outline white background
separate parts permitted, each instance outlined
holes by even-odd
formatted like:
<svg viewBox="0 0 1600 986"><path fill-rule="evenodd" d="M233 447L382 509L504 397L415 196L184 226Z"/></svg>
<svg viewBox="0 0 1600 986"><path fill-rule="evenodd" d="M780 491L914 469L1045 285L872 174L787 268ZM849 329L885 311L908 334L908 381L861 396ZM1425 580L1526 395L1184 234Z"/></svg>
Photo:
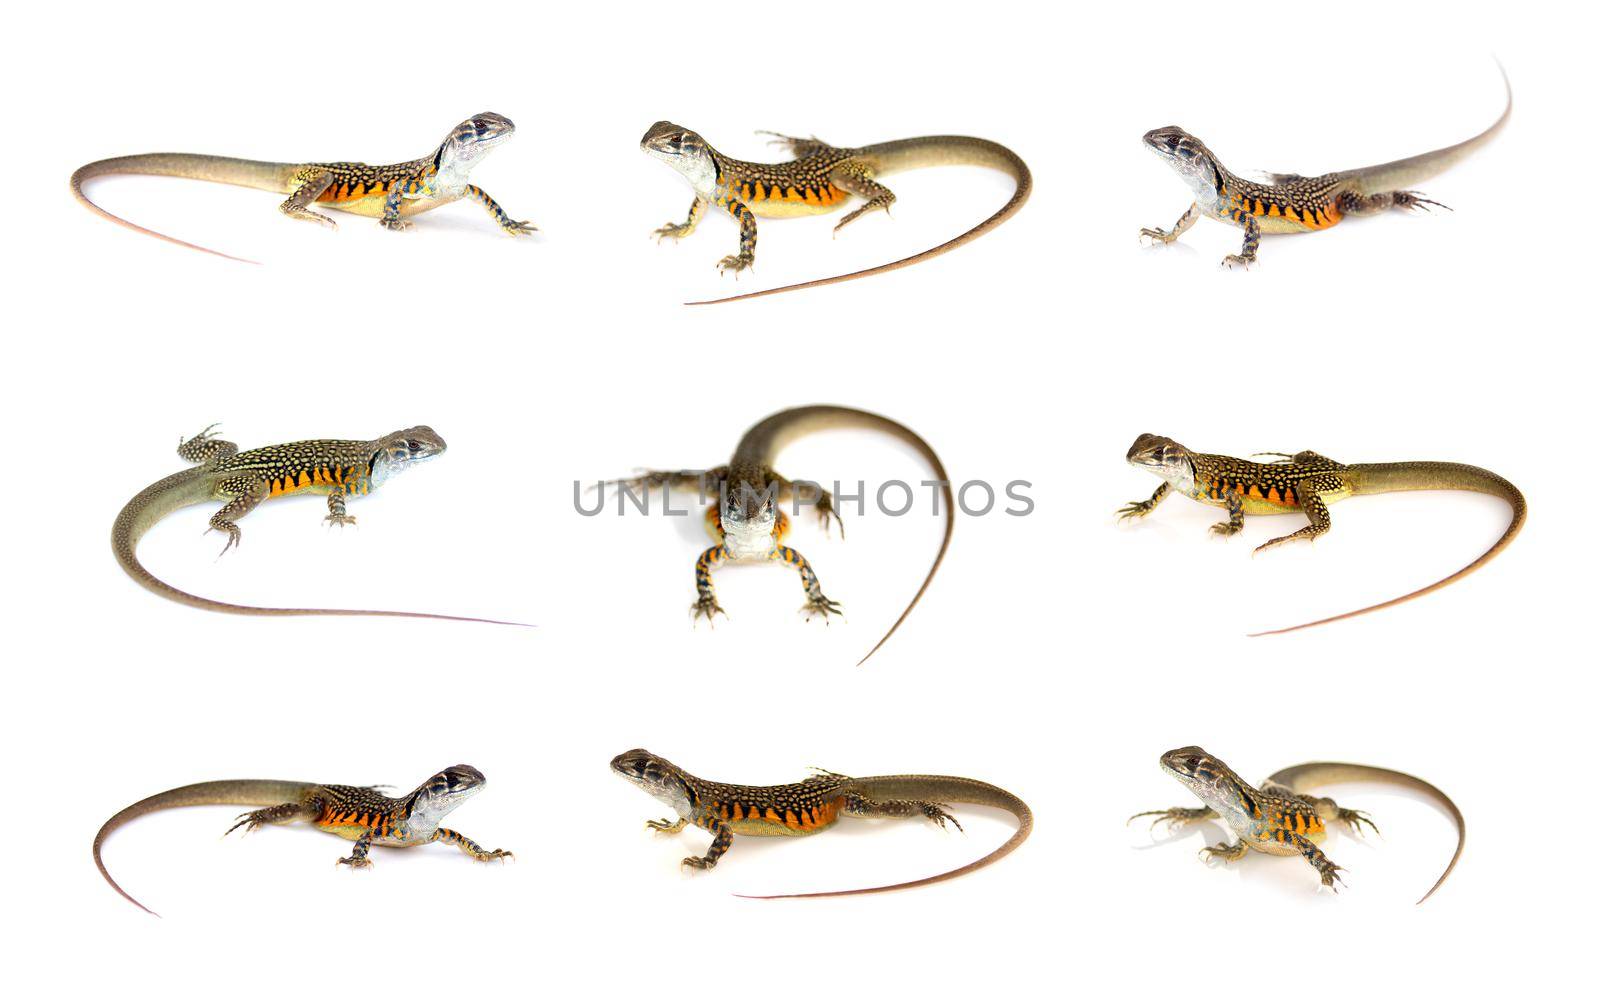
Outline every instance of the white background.
<svg viewBox="0 0 1600 986"><path fill-rule="evenodd" d="M1148 982L1277 966L1345 982L1577 972L1595 803L1578 715L1592 716L1593 410L1591 31L1531 3L1494 15L1470 5L1341 7L1337 15L1147 3L1094 11L927 3L841 7L261 7L92 5L13 19L5 77L9 339L3 398L9 427L5 903L13 975L197 982L391 974L440 982L1031 976ZM647 233L687 211L688 188L635 143L662 116L695 128L729 155L762 158L761 127L854 144L945 131L999 139L1031 162L1038 188L1015 220L953 255L878 279L708 310L677 303L735 289L713 269L738 236L718 215L682 244L655 246ZM957 481L1032 482L1033 515L960 517L944 568L902 631L863 669L854 666L917 588L940 535L925 498L908 517L850 516L844 542L799 516L793 537L849 620L805 624L797 579L779 568L724 568L716 582L730 621L691 627L692 559L708 544L697 518L578 516L573 481L723 463L743 430L774 409L813 401L860 405L904 421L933 443ZM450 453L352 505L359 529L326 530L319 500L275 500L245 520L242 549L220 560L201 507L168 518L141 548L152 571L190 591L253 604L407 607L529 621L538 629L367 619L253 620L191 611L139 590L105 549L112 516L138 488L178 468L177 440L214 420L245 447L310 437L364 438L423 421L447 437ZM1011 830L1002 813L958 808L965 836L920 824L848 821L817 840L737 840L716 872L677 872L708 835L652 836L641 824L662 808L606 771L610 756L639 744L720 781L783 783L816 766L858 774L911 771L979 776L1018 792L1039 815L1034 838L997 866L940 887L872 898L764 903L731 894L855 886L934 873L983 854ZM1302 522L1254 518L1227 544L1206 534L1220 513L1183 500L1119 528L1113 510L1156 486L1121 457L1144 430L1218 453L1313 449L1347 462L1436 457L1491 467L1522 487L1533 513L1517 543L1466 582L1388 612L1280 638L1244 634L1376 602L1449 574L1495 540L1509 516L1498 500L1465 493L1394 494L1339 503L1328 537L1251 558L1251 547ZM104 179L91 194L131 220L265 262L250 268L141 237L89 215L66 194L69 171L95 157L173 149L283 160L409 160L482 108L510 115L520 132L475 178L540 236L511 241L469 202L427 214L404 236L347 216L336 233L281 218L267 193L158 178ZM1308 758L1376 763L1428 777L1453 795L1470 820L1466 856L1435 899L1413 908L1451 853L1450 826L1428 803L1376 786L1331 791L1376 817L1382 839L1330 838L1349 885L1335 898L1300 861L1256 856L1210 871L1194 858L1215 827L1156 845L1127 815L1193 800L1156 768L1161 751L1199 742L1253 779ZM1138 136L1170 122L1199 133L1233 170L1324 171L1400 158L1478 133L1503 105L1493 52L1516 84L1516 115L1496 143L1421 189L1456 211L1351 220L1325 234L1265 238L1256 270L1219 270L1239 235L1207 221L1170 248L1140 247L1138 227L1171 224L1190 200ZM254 776L407 786L456 761L478 765L491 784L449 823L518 861L480 868L445 847L376 852L369 873L334 868L349 846L299 825L218 841L234 809L177 810L129 825L106 846L112 872L167 919L140 914L105 887L88 859L92 832L122 805L184 782ZM833 238L830 218L763 223L750 289L871 266L967 229L1011 194L1003 175L951 168L894 176L899 204ZM807 437L778 459L782 472L825 481L927 478L915 454L870 432Z"/></svg>

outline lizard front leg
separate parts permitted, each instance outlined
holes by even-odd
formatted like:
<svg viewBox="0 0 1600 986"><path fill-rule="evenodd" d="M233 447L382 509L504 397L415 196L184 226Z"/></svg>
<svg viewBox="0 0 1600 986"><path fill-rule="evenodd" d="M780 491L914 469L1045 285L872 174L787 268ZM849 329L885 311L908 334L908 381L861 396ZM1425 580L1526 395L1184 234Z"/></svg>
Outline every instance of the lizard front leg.
<svg viewBox="0 0 1600 986"><path fill-rule="evenodd" d="M482 189L475 185L470 184L465 187L465 194L481 203L495 220L502 230L513 236L524 235L537 231L537 227L528 222L512 220L498 203Z"/></svg>
<svg viewBox="0 0 1600 986"><path fill-rule="evenodd" d="M714 615L719 614L726 615L716 600L711 576L711 572L726 560L726 550L720 543L704 551L696 563L695 570L697 593L697 600L691 609L695 621L704 616L714 627Z"/></svg>
<svg viewBox="0 0 1600 986"><path fill-rule="evenodd" d="M708 870L714 868L718 861L730 848L733 836L732 828L720 818L707 818L701 825L713 833L714 837L705 855L700 857L687 857L682 860L681 865L697 869Z"/></svg>
<svg viewBox="0 0 1600 986"><path fill-rule="evenodd" d="M757 234L757 227L753 212L741 202L731 198L726 204L727 210L740 224L739 254L725 257L717 265L722 274L732 270L736 274L753 266Z"/></svg>
<svg viewBox="0 0 1600 986"><path fill-rule="evenodd" d="M682 223L668 223L655 230L653 234L656 238L658 243L667 238L675 240L685 238L694 232L707 210L708 202L704 199L696 197L692 203L686 220Z"/></svg>
<svg viewBox="0 0 1600 986"><path fill-rule="evenodd" d="M874 801L854 793L847 793L844 808L845 814L859 817L898 818L926 817L943 828L949 823L954 825L958 831L964 831L958 820L949 813L949 805L915 800L898 800Z"/></svg>
<svg viewBox="0 0 1600 986"><path fill-rule="evenodd" d="M267 484L253 477L240 476L224 480L217 486L216 493L230 497L228 503L213 515L209 523L209 529L223 532L228 538L222 550L222 554L240 543L241 533L235 521L244 516L267 498L269 494Z"/></svg>
<svg viewBox="0 0 1600 986"><path fill-rule="evenodd" d="M843 217L835 226L835 234L851 223L872 211L881 210L888 214L890 207L896 200L894 193L886 187L874 181L866 168L858 163L846 162L833 169L829 176L831 181L838 187L866 200L865 204Z"/></svg>
<svg viewBox="0 0 1600 986"><path fill-rule="evenodd" d="M409 198L416 199L430 193L421 181L414 179L395 181L385 197L383 214L379 224L386 229L398 231L410 228L414 224L402 217L401 210L404 200Z"/></svg>
<svg viewBox="0 0 1600 986"><path fill-rule="evenodd" d="M375 830L369 829L356 839L350 856L340 858L335 865L347 865L355 869L367 868L372 865L367 856L376 833Z"/></svg>
<svg viewBox="0 0 1600 986"><path fill-rule="evenodd" d="M500 849L486 850L476 843L459 832L441 827L436 829L431 841L436 841L455 845L464 853L481 862L485 862L496 859L511 858L515 855L512 852Z"/></svg>
<svg viewBox="0 0 1600 986"><path fill-rule="evenodd" d="M1337 201L1339 211L1346 215L1371 215L1393 208L1428 211L1428 206L1436 206L1451 211L1449 207L1439 202L1422 197L1419 193L1411 191L1395 191L1367 195L1351 192L1343 193Z"/></svg>
<svg viewBox="0 0 1600 986"><path fill-rule="evenodd" d="M265 824L284 824L300 818L314 817L318 812L318 806L308 803L295 802L277 805L252 811L239 815L235 823L224 833L224 837L243 826L247 834Z"/></svg>
<svg viewBox="0 0 1600 986"><path fill-rule="evenodd" d="M1318 478L1303 481L1296 486L1298 500L1309 521L1308 525L1291 534L1271 539L1255 548L1256 553L1274 546L1301 539L1313 540L1331 529L1331 514L1320 492L1338 488L1338 481Z"/></svg>
<svg viewBox="0 0 1600 986"><path fill-rule="evenodd" d="M330 172L320 169L305 169L295 175L292 194L279 205L280 212L292 218L316 222L331 228L337 228L337 224L332 218L310 210L308 206L315 201L333 184L334 177Z"/></svg>
<svg viewBox="0 0 1600 986"><path fill-rule="evenodd" d="M1149 499L1142 501L1131 501L1125 506L1118 510L1119 519L1123 520L1142 517L1152 512L1169 494L1173 488L1170 482L1162 482Z"/></svg>
<svg viewBox="0 0 1600 986"><path fill-rule="evenodd" d="M1242 858L1248 851L1248 845L1241 840L1234 843L1221 843L1201 849L1200 854L1201 859L1208 864L1213 860L1220 860L1225 864Z"/></svg>
<svg viewBox="0 0 1600 986"><path fill-rule="evenodd" d="M336 489L328 494L327 500L329 512L324 521L329 525L339 527L356 524L356 518L348 514L346 508L346 492L342 489Z"/></svg>
<svg viewBox="0 0 1600 986"><path fill-rule="evenodd" d="M665 819L657 820L646 820L646 826L656 832L662 834L676 834L682 831L688 824L688 819L679 816L676 822L671 822Z"/></svg>
<svg viewBox="0 0 1600 986"><path fill-rule="evenodd" d="M773 471L769 470L767 476L767 486L777 485L780 496L796 504L808 504L813 507L817 515L818 522L825 532L829 530L831 522L837 522L843 539L844 533L844 525L841 517L838 513L830 492L818 485L804 480L796 482L787 479ZM802 489L809 494L814 491L815 499L800 496Z"/></svg>
<svg viewBox="0 0 1600 986"><path fill-rule="evenodd" d="M1165 823L1170 830L1178 830L1192 823L1220 817L1216 811L1208 807L1192 808L1175 807L1170 809L1141 812L1130 817L1125 824L1130 823L1137 818L1155 816L1150 826L1153 830L1156 825Z"/></svg>
<svg viewBox="0 0 1600 986"><path fill-rule="evenodd" d="M808 601L801 611L806 614L807 623L814 616L821 616L826 623L830 615L841 615L839 604L827 598L820 589L820 582L811 566L801 554L788 546L779 543L769 555L769 560L776 561L798 572ZM780 521L786 521L786 517L780 512Z"/></svg>
<svg viewBox="0 0 1600 986"><path fill-rule="evenodd" d="M1229 212L1230 219L1243 230L1243 240L1241 253L1227 255L1221 263L1225 266L1246 268L1257 260L1257 253L1260 237L1260 225L1254 216L1236 208Z"/></svg>
<svg viewBox="0 0 1600 986"><path fill-rule="evenodd" d="M1141 239L1148 238L1154 242L1165 244L1172 244L1181 235L1196 223L1201 214L1199 203L1195 201L1180 217L1176 224L1170 231L1158 228L1142 228L1140 232Z"/></svg>
<svg viewBox="0 0 1600 986"><path fill-rule="evenodd" d="M1229 492L1224 495L1223 505L1229 514L1229 519L1225 522L1219 522L1210 528L1211 532L1225 537L1229 537L1240 532L1244 526L1242 499L1236 492Z"/></svg>
<svg viewBox="0 0 1600 986"><path fill-rule="evenodd" d="M181 442L177 450L179 456L187 461L203 464L237 453L240 448L236 443L215 438L213 430L219 425L214 424L209 426L200 433L189 439Z"/></svg>

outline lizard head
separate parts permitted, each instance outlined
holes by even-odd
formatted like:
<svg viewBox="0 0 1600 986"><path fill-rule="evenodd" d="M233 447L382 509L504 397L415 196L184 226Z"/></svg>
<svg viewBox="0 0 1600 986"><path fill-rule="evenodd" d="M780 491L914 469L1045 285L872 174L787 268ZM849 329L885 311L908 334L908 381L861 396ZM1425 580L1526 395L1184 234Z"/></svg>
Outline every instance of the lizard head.
<svg viewBox="0 0 1600 986"><path fill-rule="evenodd" d="M1147 433L1140 435L1127 452L1127 461L1173 482L1186 482L1193 479L1194 467L1190 450L1169 438Z"/></svg>
<svg viewBox="0 0 1600 986"><path fill-rule="evenodd" d="M701 197L708 197L717 180L717 166L710 147L702 137L693 131L667 121L659 121L650 127L641 140L640 146L645 153L666 163L682 174Z"/></svg>
<svg viewBox="0 0 1600 986"><path fill-rule="evenodd" d="M1163 771L1177 779L1199 797L1208 804L1214 804L1218 795L1233 778L1232 770L1198 746L1189 746L1169 751L1162 755L1160 762Z"/></svg>
<svg viewBox="0 0 1600 986"><path fill-rule="evenodd" d="M616 756L610 763L611 770L678 811L681 817L689 817L693 798L685 773L673 764L640 747Z"/></svg>
<svg viewBox="0 0 1600 986"><path fill-rule="evenodd" d="M370 483L375 488L416 463L441 454L446 450L446 442L429 426L416 426L388 434L376 441L369 461Z"/></svg>
<svg viewBox="0 0 1600 986"><path fill-rule="evenodd" d="M720 521L723 532L723 545L730 561L750 559L759 560L767 558L776 546L775 532L778 521L778 487L775 482L758 488L743 480L726 482L722 494L720 508Z"/></svg>
<svg viewBox="0 0 1600 986"><path fill-rule="evenodd" d="M452 811L462 802L481 791L486 784L486 777L472 766L462 764L449 767L432 776L408 796L406 815L414 827L437 826L439 820Z"/></svg>
<svg viewBox="0 0 1600 986"><path fill-rule="evenodd" d="M515 134L515 127L511 120L499 114L487 111L477 114L457 125L443 141L436 155L435 163L440 176L438 181L444 185L465 184L466 175L476 163Z"/></svg>
<svg viewBox="0 0 1600 986"><path fill-rule="evenodd" d="M1179 127L1170 126L1148 131L1143 138L1144 145L1164 159L1188 184L1199 192L1214 192L1218 165L1214 156L1200 140Z"/></svg>

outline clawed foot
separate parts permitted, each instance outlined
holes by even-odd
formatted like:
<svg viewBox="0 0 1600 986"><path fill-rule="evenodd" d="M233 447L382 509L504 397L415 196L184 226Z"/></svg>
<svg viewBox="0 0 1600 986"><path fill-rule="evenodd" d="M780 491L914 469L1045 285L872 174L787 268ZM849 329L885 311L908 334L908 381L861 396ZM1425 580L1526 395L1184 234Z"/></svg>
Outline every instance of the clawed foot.
<svg viewBox="0 0 1600 986"><path fill-rule="evenodd" d="M508 219L501 224L501 228L511 236L527 235L538 231L538 228L529 222L510 220Z"/></svg>
<svg viewBox="0 0 1600 986"><path fill-rule="evenodd" d="M1173 232L1158 228L1141 228L1140 234L1141 243L1148 239L1152 246L1158 243L1164 245L1172 243L1178 237Z"/></svg>
<svg viewBox="0 0 1600 986"><path fill-rule="evenodd" d="M1297 534L1292 534L1270 539L1255 548L1251 554L1256 554L1276 546L1300 540L1304 540L1310 542L1315 540L1315 535Z"/></svg>
<svg viewBox="0 0 1600 986"><path fill-rule="evenodd" d="M1431 211L1427 206L1435 206L1450 211L1454 210L1450 207L1439 202L1425 198L1417 193L1408 191L1394 192L1394 206L1409 209L1419 209L1425 212Z"/></svg>
<svg viewBox="0 0 1600 986"><path fill-rule="evenodd" d="M366 857L361 857L352 856L340 858L335 865L347 865L354 869L359 869L370 868L372 864L370 860Z"/></svg>
<svg viewBox="0 0 1600 986"><path fill-rule="evenodd" d="M483 862L487 862L498 859L508 860L514 858L514 852L498 849L483 852L473 856L478 861Z"/></svg>
<svg viewBox="0 0 1600 986"><path fill-rule="evenodd" d="M826 624L831 615L842 615L842 611L837 603L824 596L819 595L816 597L808 600L807 604L801 608L800 612L804 614L807 622L814 616L820 616Z"/></svg>
<svg viewBox="0 0 1600 986"><path fill-rule="evenodd" d="M720 614L726 618L726 613L717 602L714 596L707 595L699 597L694 605L690 608L695 622L704 617L710 625L714 627L714 616Z"/></svg>
<svg viewBox="0 0 1600 986"><path fill-rule="evenodd" d="M964 831L958 820L953 815L949 814L950 806L946 804L932 803L922 804L922 811L925 816L936 823L940 828L945 828L947 823L955 826L958 831Z"/></svg>
<svg viewBox="0 0 1600 986"><path fill-rule="evenodd" d="M1256 257L1233 254L1229 254L1221 261L1222 265L1230 269L1239 268L1248 270L1250 265L1256 262Z"/></svg>
<svg viewBox="0 0 1600 986"><path fill-rule="evenodd" d="M1219 860L1224 864L1238 859L1245 855L1247 849L1243 842L1235 844L1221 843L1214 846L1205 847L1199 851L1199 858L1209 866L1214 860Z"/></svg>
<svg viewBox="0 0 1600 986"><path fill-rule="evenodd" d="M1338 874L1344 869L1324 858L1320 863L1313 864L1320 874L1322 886L1330 888L1337 894L1338 888L1335 884L1344 882Z"/></svg>
<svg viewBox="0 0 1600 986"><path fill-rule="evenodd" d="M753 266L753 257L741 254L724 257L717 265L720 273L724 274L730 271L735 272L736 278L739 272L749 269Z"/></svg>
<svg viewBox="0 0 1600 986"><path fill-rule="evenodd" d="M681 818L676 821L665 819L645 821L646 826L655 832L667 834L674 834L683 830L686 825L686 820Z"/></svg>
<svg viewBox="0 0 1600 986"><path fill-rule="evenodd" d="M1152 512L1158 506L1153 499L1143 501L1131 501L1117 511L1119 522L1131 519L1141 518Z"/></svg>
<svg viewBox="0 0 1600 986"><path fill-rule="evenodd" d="M254 831L265 823L261 811L251 811L239 815L233 825L224 833L224 837L243 827L246 834Z"/></svg>
<svg viewBox="0 0 1600 986"><path fill-rule="evenodd" d="M411 221L401 218L391 218L385 217L380 219L380 225L385 229L398 231L409 229L414 225Z"/></svg>
<svg viewBox="0 0 1600 986"><path fill-rule="evenodd" d="M685 857L681 862L680 866L701 870L709 870L715 867L715 861L709 859L704 857Z"/></svg>
<svg viewBox="0 0 1600 986"><path fill-rule="evenodd" d="M1225 538L1230 537L1242 531L1242 525L1235 526L1230 522L1218 522L1210 527L1211 533L1222 536Z"/></svg>
<svg viewBox="0 0 1600 986"><path fill-rule="evenodd" d="M219 558L226 554L228 550L236 547L240 544L241 538L241 534L240 529L231 525L227 528L217 527L212 527L207 529L204 533L209 533L218 529L227 535L227 541L219 553Z"/></svg>
<svg viewBox="0 0 1600 986"><path fill-rule="evenodd" d="M342 527L348 525L352 526L356 525L356 520L355 516L346 514L330 514L325 517L325 523L334 527Z"/></svg>
<svg viewBox="0 0 1600 986"><path fill-rule="evenodd" d="M1379 829L1366 813L1358 810L1341 808L1338 811L1338 821L1345 825L1351 832L1357 835L1362 835L1361 825L1365 825L1370 828L1374 834L1379 834Z"/></svg>
<svg viewBox="0 0 1600 986"><path fill-rule="evenodd" d="M668 239L676 241L689 235L694 228L688 223L668 223L652 232L658 243Z"/></svg>
<svg viewBox="0 0 1600 986"><path fill-rule="evenodd" d="M1138 813L1130 817L1125 824L1130 824L1133 820L1144 817L1155 816L1149 828L1153 831L1156 826L1165 823L1169 831L1175 831L1189 824L1209 817L1209 810L1201 808L1173 808L1169 809L1149 811Z"/></svg>
<svg viewBox="0 0 1600 986"><path fill-rule="evenodd" d="M855 210L841 219L836 225L834 231L835 237L845 227L873 211L882 210L887 216L891 214L889 203L875 200Z"/></svg>

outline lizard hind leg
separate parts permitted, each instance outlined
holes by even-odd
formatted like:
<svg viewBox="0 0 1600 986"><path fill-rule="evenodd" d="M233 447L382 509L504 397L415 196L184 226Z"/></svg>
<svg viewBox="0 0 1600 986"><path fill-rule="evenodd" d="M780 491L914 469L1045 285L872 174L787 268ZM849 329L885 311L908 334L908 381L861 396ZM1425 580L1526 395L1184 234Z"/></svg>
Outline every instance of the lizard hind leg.
<svg viewBox="0 0 1600 986"><path fill-rule="evenodd" d="M224 837L242 827L247 834L266 824L281 824L316 814L316 809L312 806L304 803L292 802L246 812L238 816L234 824L224 833Z"/></svg>
<svg viewBox="0 0 1600 986"><path fill-rule="evenodd" d="M846 796L844 811L847 815L859 817L898 818L926 817L943 829L947 823L954 825L958 831L964 831L958 820L949 813L950 805L912 800L896 800L874 801L852 792Z"/></svg>
<svg viewBox="0 0 1600 986"><path fill-rule="evenodd" d="M791 136L767 130L759 130L756 134L775 138L767 142L772 145L787 148L796 159L807 157L824 151L834 149L832 145L814 136L807 138Z"/></svg>
<svg viewBox="0 0 1600 986"><path fill-rule="evenodd" d="M227 541L222 550L222 554L241 543L241 532L235 521L247 514L267 498L269 493L266 483L251 477L239 476L220 482L216 489L217 495L228 497L228 503L211 517L208 530L220 531L227 536Z"/></svg>
<svg viewBox="0 0 1600 986"><path fill-rule="evenodd" d="M315 222L336 230L337 224L332 218L309 209L309 205L314 202L333 184L334 178L330 172L320 169L307 169L296 174L294 180L294 190L279 206L280 212L292 218Z"/></svg>
<svg viewBox="0 0 1600 986"><path fill-rule="evenodd" d="M193 437L181 442L177 450L180 457L191 462L202 464L237 453L239 449L237 443L216 438L214 430L220 425L212 424Z"/></svg>
<svg viewBox="0 0 1600 986"><path fill-rule="evenodd" d="M1339 484L1337 480L1319 478L1303 481L1298 485L1297 494L1299 502L1309 521L1307 525L1291 534L1270 539L1254 549L1254 553L1282 544L1298 540L1313 540L1331 529L1331 515L1326 502L1321 495L1322 492L1330 492L1338 488Z"/></svg>
<svg viewBox="0 0 1600 986"><path fill-rule="evenodd" d="M861 217L873 211L882 210L888 215L890 208L896 200L894 193L886 187L872 180L868 170L861 165L847 162L835 168L829 176L834 185L866 200L865 204L843 217L835 226L835 234Z"/></svg>
<svg viewBox="0 0 1600 986"><path fill-rule="evenodd" d="M1397 209L1429 211L1428 206L1434 206L1452 211L1450 207L1434 200L1428 199L1413 191L1395 191L1364 195L1349 191L1339 198L1338 205L1341 212L1347 215L1371 215L1391 209Z"/></svg>

